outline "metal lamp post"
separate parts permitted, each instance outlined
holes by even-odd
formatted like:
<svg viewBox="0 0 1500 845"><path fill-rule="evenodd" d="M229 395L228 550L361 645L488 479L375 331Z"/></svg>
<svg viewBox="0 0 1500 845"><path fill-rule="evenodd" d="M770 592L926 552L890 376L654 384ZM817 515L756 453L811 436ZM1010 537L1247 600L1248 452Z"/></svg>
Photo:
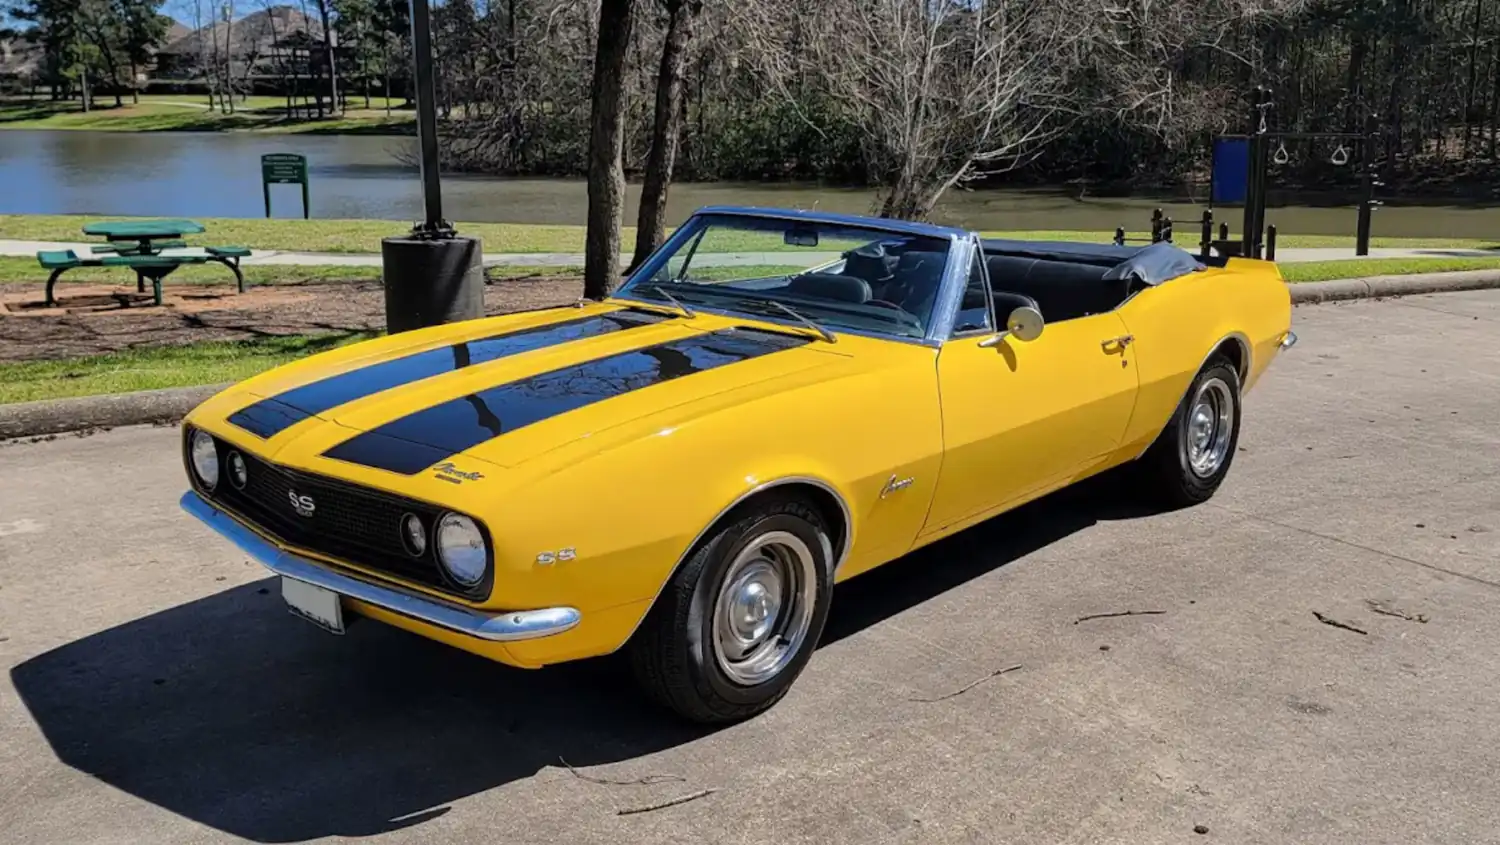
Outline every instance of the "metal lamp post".
<svg viewBox="0 0 1500 845"><path fill-rule="evenodd" d="M383 239L382 251L387 327L390 333L475 318L484 316L482 246L480 239L459 235L442 214L440 167L429 0L410 0L420 169L425 217L407 236Z"/></svg>

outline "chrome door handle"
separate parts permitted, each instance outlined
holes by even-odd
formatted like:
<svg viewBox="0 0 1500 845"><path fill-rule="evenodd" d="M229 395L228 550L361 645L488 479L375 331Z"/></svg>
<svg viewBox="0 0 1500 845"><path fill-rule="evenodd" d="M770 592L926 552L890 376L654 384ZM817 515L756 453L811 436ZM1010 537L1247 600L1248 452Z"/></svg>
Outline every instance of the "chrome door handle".
<svg viewBox="0 0 1500 845"><path fill-rule="evenodd" d="M1105 340L1101 342L1101 349L1107 353L1115 351L1119 351L1123 352L1126 347L1135 340L1133 335L1128 334L1114 338Z"/></svg>

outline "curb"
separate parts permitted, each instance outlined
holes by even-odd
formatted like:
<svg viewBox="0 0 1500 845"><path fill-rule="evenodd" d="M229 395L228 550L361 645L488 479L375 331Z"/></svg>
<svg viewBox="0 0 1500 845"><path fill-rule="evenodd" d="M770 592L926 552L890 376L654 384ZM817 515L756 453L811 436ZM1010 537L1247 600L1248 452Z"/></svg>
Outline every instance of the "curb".
<svg viewBox="0 0 1500 845"><path fill-rule="evenodd" d="M39 436L82 430L154 423L176 423L198 404L231 385L219 384L0 405L0 439ZM1370 277L1366 278L1289 284L1294 305L1397 296L1500 288L1500 269L1445 273Z"/></svg>
<svg viewBox="0 0 1500 845"><path fill-rule="evenodd" d="M175 423L199 404L229 385L213 385L163 389L0 405L0 439L46 435L74 431L153 423Z"/></svg>
<svg viewBox="0 0 1500 845"><path fill-rule="evenodd" d="M1475 270L1444 273L1418 274L1395 276L1376 276L1364 278L1290 284L1292 303L1302 304L1385 297L1500 288L1500 270Z"/></svg>

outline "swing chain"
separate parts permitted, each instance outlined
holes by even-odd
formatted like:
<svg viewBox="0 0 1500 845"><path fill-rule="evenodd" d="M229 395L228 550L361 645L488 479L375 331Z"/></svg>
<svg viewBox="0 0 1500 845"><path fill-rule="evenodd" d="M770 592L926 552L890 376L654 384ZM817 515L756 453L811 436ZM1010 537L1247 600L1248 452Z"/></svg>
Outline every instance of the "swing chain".
<svg viewBox="0 0 1500 845"><path fill-rule="evenodd" d="M1349 153L1340 140L1330 159L1331 164L1338 166L1344 166L1349 160Z"/></svg>
<svg viewBox="0 0 1500 845"><path fill-rule="evenodd" d="M1273 161L1278 165L1287 165L1290 161L1290 156L1285 146L1284 141L1280 141L1277 149L1273 155Z"/></svg>

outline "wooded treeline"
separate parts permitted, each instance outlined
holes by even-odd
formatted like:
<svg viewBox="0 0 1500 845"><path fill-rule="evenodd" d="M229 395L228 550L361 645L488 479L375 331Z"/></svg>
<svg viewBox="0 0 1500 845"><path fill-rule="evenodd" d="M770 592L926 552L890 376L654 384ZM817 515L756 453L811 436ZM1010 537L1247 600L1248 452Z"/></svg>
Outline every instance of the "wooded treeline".
<svg viewBox="0 0 1500 845"><path fill-rule="evenodd" d="M1500 132L1500 0L887 0L634 0L623 66L624 156L627 171L645 170L658 109L656 87L674 8L682 7L675 39L680 84L677 174L694 180L810 178L885 185L905 165L887 147L928 143L922 122L940 119L987 127L996 115L1020 119L989 159L974 162L964 176L1020 167L1011 178L1172 181L1201 171L1211 134L1245 129L1251 86L1265 83L1275 90L1272 123L1283 128L1357 131L1367 111L1386 134L1386 153L1414 167L1495 160ZM491 172L568 175L587 173L592 81L601 0L443 0L433 5L439 91L453 166ZM88 76L113 91L129 90L165 30L158 0L0 0L45 53L44 68L72 91ZM367 92L391 83L398 95L409 95L406 0L293 0L335 33L338 47L336 85L347 78ZM275 0L240 0L239 13L272 6ZM213 23L220 8L199 0L213 11L188 25Z"/></svg>
<svg viewBox="0 0 1500 845"><path fill-rule="evenodd" d="M972 163L973 174L1023 166L1017 176L1101 181L1180 178L1202 168L1210 135L1246 129L1253 85L1273 88L1272 125L1286 129L1361 131L1365 113L1375 114L1391 156L1428 161L1494 160L1500 129L1500 0L961 0L705 0L691 16L683 66L679 176L695 180L805 178L886 184L903 163L890 159L890 144L923 143L923 119L967 118L967 133L999 116L1017 120L992 159ZM448 113L466 117L448 125L454 163L473 170L578 175L587 171L591 68L600 4L575 0L451 0L436 10L440 95ZM656 84L671 2L638 0L624 71L626 169L642 169L650 152Z"/></svg>

